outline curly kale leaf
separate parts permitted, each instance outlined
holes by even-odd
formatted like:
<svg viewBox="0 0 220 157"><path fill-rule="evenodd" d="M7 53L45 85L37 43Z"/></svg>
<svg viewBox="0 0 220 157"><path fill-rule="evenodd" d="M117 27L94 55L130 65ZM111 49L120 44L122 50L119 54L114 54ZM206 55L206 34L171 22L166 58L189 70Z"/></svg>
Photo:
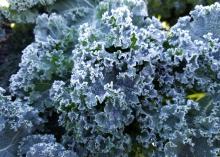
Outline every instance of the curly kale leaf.
<svg viewBox="0 0 220 157"><path fill-rule="evenodd" d="M188 30L191 36L194 40L197 39L201 40L202 38L203 40L203 35L205 35L209 33L212 33L214 38L219 38L220 34L220 28L219 24L220 18L218 15L220 11L220 5L219 3L215 3L215 4L209 6L205 6L205 7L201 5L196 6L194 10L190 12L190 16L187 16L180 18L173 28L173 29L177 29Z"/></svg>
<svg viewBox="0 0 220 157"><path fill-rule="evenodd" d="M39 156L39 155L43 157L54 157L58 156L63 157L77 157L76 153L66 150L65 149L61 144L56 143L56 140L53 135L30 135L24 138L19 146L19 152L18 154L22 157L22 156L35 157Z"/></svg>
<svg viewBox="0 0 220 157"><path fill-rule="evenodd" d="M26 103L18 100L12 101L11 101L9 96L4 96L3 94L4 90L0 88L0 123L1 121L0 130L0 140L1 138L0 145L0 156L15 157L17 153L18 146L21 139L32 132L42 121L42 119L38 117L38 111L31 107Z"/></svg>

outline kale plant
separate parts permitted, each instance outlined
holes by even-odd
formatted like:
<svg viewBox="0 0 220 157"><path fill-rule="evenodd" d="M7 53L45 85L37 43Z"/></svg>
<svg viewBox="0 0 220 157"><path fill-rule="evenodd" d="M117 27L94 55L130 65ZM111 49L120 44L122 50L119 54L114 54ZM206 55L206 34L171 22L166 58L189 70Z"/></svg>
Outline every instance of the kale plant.
<svg viewBox="0 0 220 157"><path fill-rule="evenodd" d="M13 157L20 156L35 157L39 156L46 157L141 157L145 156L154 157L216 157L220 155L220 31L219 20L220 4L216 3L210 6L198 6L187 16L180 18L176 24L169 30L165 30L158 19L148 16L147 3L143 0L86 0L80 1L76 0L68 1L75 7L68 6L68 2L49 1L55 3L48 8L54 8L46 14L38 15L34 31L35 41L24 49L17 73L11 76L9 90L6 95L1 87L0 96L0 156ZM30 1L30 4L11 3L11 7L15 6L23 10L32 8L36 5L47 5L47 1Z"/></svg>

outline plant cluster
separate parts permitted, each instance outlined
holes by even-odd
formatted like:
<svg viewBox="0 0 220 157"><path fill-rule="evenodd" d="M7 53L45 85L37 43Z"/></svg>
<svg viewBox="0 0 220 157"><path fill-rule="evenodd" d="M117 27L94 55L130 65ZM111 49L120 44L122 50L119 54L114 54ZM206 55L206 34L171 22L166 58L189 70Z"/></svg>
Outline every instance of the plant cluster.
<svg viewBox="0 0 220 157"><path fill-rule="evenodd" d="M74 6L70 7L68 2L64 1L67 6L54 4L49 7L60 9L38 15L34 32L35 40L23 50L19 70L11 76L8 94L4 94L5 90L0 87L0 157L58 157L141 157L145 156L154 157L217 157L220 153L220 24L220 4L216 3L210 6L196 6L195 10L191 11L189 16L182 17L170 30L165 30L158 19L148 16L147 3L143 0L69 0ZM36 1L26 1L21 4L19 0L13 0L9 10L15 8L19 11L29 10L39 5L51 4L55 2L42 0Z"/></svg>

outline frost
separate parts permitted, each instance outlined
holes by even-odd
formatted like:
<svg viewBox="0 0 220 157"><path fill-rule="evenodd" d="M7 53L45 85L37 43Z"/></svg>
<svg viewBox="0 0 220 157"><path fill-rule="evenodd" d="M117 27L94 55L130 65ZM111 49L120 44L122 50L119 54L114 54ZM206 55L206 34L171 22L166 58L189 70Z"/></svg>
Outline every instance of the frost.
<svg viewBox="0 0 220 157"><path fill-rule="evenodd" d="M180 19L177 24L168 31L164 30L161 23L155 17L147 18L147 10L145 1L127 0L108 0L100 1L85 0L79 1L58 2L52 7L57 13L42 14L36 19L35 36L35 41L28 46L23 52L22 58L18 72L10 78L10 93L17 98L15 101L9 100L10 96L3 96L3 89L0 96L0 130L7 128L17 131L28 126L32 127L39 122L39 118L35 119L38 112L46 122L41 126L32 135L22 138L19 148L19 153L30 157L39 156L60 156L66 157L79 155L83 157L94 156L100 157L107 156L123 157L130 156L134 153L144 156L193 156L197 157L204 156L219 156L220 104L220 85L219 74L220 66L219 16L219 2L207 7L199 6L187 16ZM46 125L51 123L60 129L57 137L56 130L49 130ZM49 132L56 135L42 135ZM4 145L2 149L9 147Z"/></svg>

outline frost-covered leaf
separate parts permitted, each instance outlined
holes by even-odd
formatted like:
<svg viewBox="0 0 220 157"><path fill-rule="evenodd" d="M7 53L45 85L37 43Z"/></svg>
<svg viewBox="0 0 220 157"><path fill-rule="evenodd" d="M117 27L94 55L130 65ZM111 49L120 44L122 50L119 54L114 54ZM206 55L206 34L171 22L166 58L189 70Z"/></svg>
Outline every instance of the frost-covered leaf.
<svg viewBox="0 0 220 157"><path fill-rule="evenodd" d="M30 135L22 139L21 143L20 141L19 150L19 155L22 156L26 155L26 154L30 149L33 145L40 143L55 143L56 140L53 135Z"/></svg>
<svg viewBox="0 0 220 157"><path fill-rule="evenodd" d="M17 157L17 153L19 142L21 141L22 137L26 136L27 134L26 130L22 128L21 128L16 131L6 128L5 129L0 131L0 157Z"/></svg>
<svg viewBox="0 0 220 157"><path fill-rule="evenodd" d="M40 143L33 145L27 153L26 156L29 157L40 157L38 156L45 157L58 157L56 156L63 157L78 157L76 153L69 151L65 150L65 148L61 145L57 143Z"/></svg>
<svg viewBox="0 0 220 157"><path fill-rule="evenodd" d="M189 33L193 39L202 39L203 37L203 35L205 35L209 33L213 34L214 39L215 38L219 38L220 36L220 27L219 23L220 19L219 15L220 11L220 4L218 3L216 3L210 6L205 6L205 7L200 5L195 7L195 10L194 10L190 12L190 16L186 16L179 19L177 23L173 28L174 29L179 29L188 30L189 32Z"/></svg>

